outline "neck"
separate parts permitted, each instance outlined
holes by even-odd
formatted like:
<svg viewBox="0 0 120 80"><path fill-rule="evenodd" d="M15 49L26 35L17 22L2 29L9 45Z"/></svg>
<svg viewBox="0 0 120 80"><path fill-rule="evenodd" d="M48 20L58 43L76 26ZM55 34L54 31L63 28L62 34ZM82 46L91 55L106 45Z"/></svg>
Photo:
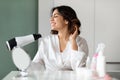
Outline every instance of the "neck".
<svg viewBox="0 0 120 80"><path fill-rule="evenodd" d="M70 34L65 32L66 33L62 32L60 33L59 31L58 35L59 39L66 40L68 41L69 39Z"/></svg>
<svg viewBox="0 0 120 80"><path fill-rule="evenodd" d="M66 26L58 31L58 35L59 39L66 40L68 41L69 39L70 33L69 35L68 27Z"/></svg>

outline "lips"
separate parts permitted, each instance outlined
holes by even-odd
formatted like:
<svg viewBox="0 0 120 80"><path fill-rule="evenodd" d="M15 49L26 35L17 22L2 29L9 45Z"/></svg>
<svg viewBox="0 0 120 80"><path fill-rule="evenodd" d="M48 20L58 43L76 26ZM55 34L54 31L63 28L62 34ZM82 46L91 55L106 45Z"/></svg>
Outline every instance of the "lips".
<svg viewBox="0 0 120 80"><path fill-rule="evenodd" d="M51 26L53 26L57 23L54 22L50 22Z"/></svg>

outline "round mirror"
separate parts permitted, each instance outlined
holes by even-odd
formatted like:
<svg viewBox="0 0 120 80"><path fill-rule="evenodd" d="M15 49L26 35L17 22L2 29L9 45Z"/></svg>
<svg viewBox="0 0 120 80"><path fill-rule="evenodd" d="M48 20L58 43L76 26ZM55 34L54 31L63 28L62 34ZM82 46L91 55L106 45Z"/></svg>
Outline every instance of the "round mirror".
<svg viewBox="0 0 120 80"><path fill-rule="evenodd" d="M29 66L31 62L29 55L21 48L19 47L15 48L12 50L12 58L15 65L20 71L25 72ZM21 75L24 76L24 74Z"/></svg>

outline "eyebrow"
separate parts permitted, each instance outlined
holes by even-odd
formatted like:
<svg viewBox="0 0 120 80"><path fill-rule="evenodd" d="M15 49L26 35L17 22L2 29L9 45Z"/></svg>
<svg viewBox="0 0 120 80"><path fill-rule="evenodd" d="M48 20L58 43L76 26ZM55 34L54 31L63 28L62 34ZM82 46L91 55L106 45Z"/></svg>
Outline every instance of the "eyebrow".
<svg viewBox="0 0 120 80"><path fill-rule="evenodd" d="M60 15L60 13L54 13L56 14L52 14L52 16L56 15Z"/></svg>

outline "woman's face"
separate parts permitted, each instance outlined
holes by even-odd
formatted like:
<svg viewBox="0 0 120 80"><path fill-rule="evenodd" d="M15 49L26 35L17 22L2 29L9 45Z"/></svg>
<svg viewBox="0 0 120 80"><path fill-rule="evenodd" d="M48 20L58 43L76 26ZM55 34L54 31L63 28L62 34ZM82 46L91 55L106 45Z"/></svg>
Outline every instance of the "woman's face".
<svg viewBox="0 0 120 80"><path fill-rule="evenodd" d="M57 30L58 31L64 28L66 28L64 27L68 25L67 21L66 21L61 15L58 11L57 9L53 11L50 21L52 31L53 30Z"/></svg>

